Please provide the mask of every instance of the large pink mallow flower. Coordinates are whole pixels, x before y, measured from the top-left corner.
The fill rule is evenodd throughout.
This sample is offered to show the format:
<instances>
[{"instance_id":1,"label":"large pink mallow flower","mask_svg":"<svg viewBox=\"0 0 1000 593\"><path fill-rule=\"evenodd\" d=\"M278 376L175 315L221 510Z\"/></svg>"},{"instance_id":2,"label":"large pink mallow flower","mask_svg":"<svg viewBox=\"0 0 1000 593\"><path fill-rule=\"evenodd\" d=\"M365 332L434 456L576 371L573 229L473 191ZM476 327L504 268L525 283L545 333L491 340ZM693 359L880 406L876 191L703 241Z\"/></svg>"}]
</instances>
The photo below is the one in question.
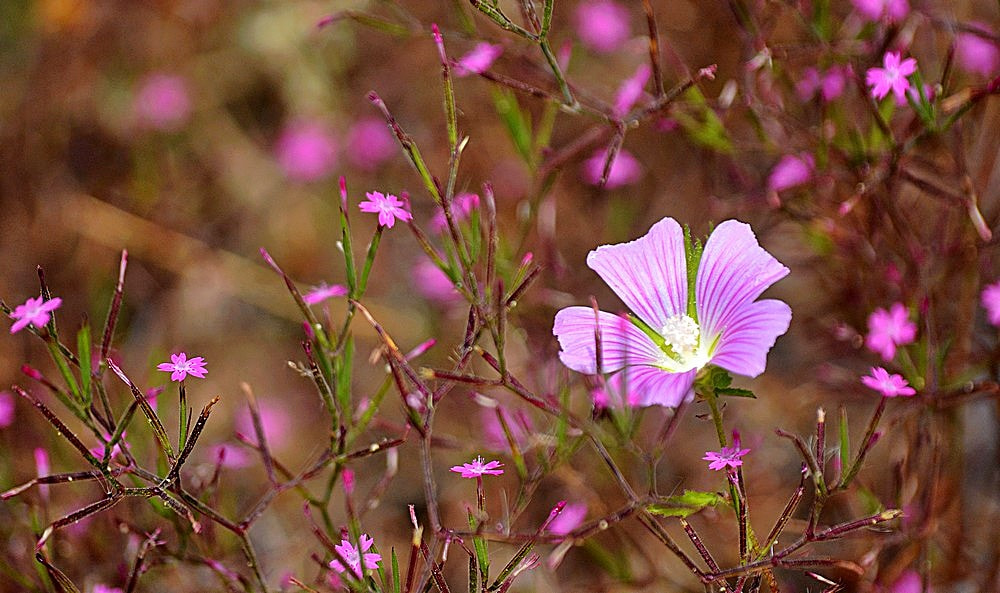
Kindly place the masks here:
<instances>
[{"instance_id":1,"label":"large pink mallow flower","mask_svg":"<svg viewBox=\"0 0 1000 593\"><path fill-rule=\"evenodd\" d=\"M897 22L902 20L906 17L910 10L907 0L852 0L852 4L859 13L870 21L878 21L884 19L889 22Z\"/></svg>"},{"instance_id":2,"label":"large pink mallow flower","mask_svg":"<svg viewBox=\"0 0 1000 593\"><path fill-rule=\"evenodd\" d=\"M350 568L350 573L361 576L363 563L363 570L374 570L378 568L378 563L381 559L381 555L377 553L368 553L374 543L373 539L367 534L362 534L359 540L360 550L347 539L343 539L340 544L334 546L337 551ZM342 573L348 570L340 561L335 559L328 564L336 573Z\"/></svg>"},{"instance_id":3,"label":"large pink mallow flower","mask_svg":"<svg viewBox=\"0 0 1000 593\"><path fill-rule=\"evenodd\" d=\"M915 58L902 59L899 52L888 52L883 56L883 68L874 67L867 70L866 75L866 83L869 87L873 97L880 100L887 96L891 90L898 101L905 101L907 92L911 85L907 77L916 72L917 67Z\"/></svg>"},{"instance_id":4,"label":"large pink mallow flower","mask_svg":"<svg viewBox=\"0 0 1000 593\"><path fill-rule=\"evenodd\" d=\"M981 294L981 303L986 310L989 321L995 326L1000 327L1000 280L985 287Z\"/></svg>"},{"instance_id":5,"label":"large pink mallow flower","mask_svg":"<svg viewBox=\"0 0 1000 593\"><path fill-rule=\"evenodd\" d=\"M587 374L623 372L638 405L676 406L693 396L693 385L699 371L712 364L737 374L756 377L765 370L767 354L779 336L788 330L792 312L786 303L776 300L756 300L767 288L788 274L789 270L761 247L749 225L732 219L718 225L705 244L693 283L690 287L683 229L673 218L665 218L654 225L646 235L629 243L602 246L589 253L586 264L600 275L631 310L632 314L617 315L580 306L565 308L556 314L553 331L561 346L560 359L568 368ZM595 329L600 332L602 360L598 366ZM689 303L689 294L694 291L693 303Z\"/></svg>"},{"instance_id":6,"label":"large pink mallow flower","mask_svg":"<svg viewBox=\"0 0 1000 593\"><path fill-rule=\"evenodd\" d=\"M332 173L336 165L337 144L325 127L315 122L301 121L287 126L282 132L275 146L276 159L287 177L295 181L307 183L325 179Z\"/></svg>"},{"instance_id":7,"label":"large pink mallow flower","mask_svg":"<svg viewBox=\"0 0 1000 593\"><path fill-rule=\"evenodd\" d=\"M598 52L611 52L620 48L630 35L629 13L624 6L612 0L587 0L578 5L575 15L576 29L581 42L589 48Z\"/></svg>"},{"instance_id":8,"label":"large pink mallow flower","mask_svg":"<svg viewBox=\"0 0 1000 593\"><path fill-rule=\"evenodd\" d=\"M991 76L1000 72L1000 47L992 40L971 32L963 32L956 35L955 46L955 56L957 64L965 71L983 76ZM988 27L980 23L973 23L975 28L989 34L993 34Z\"/></svg>"},{"instance_id":9,"label":"large pink mallow flower","mask_svg":"<svg viewBox=\"0 0 1000 593\"><path fill-rule=\"evenodd\" d=\"M142 81L134 97L133 110L137 119L145 126L164 131L175 131L184 125L190 116L191 102L185 79L177 75L157 73L148 76Z\"/></svg>"},{"instance_id":10,"label":"large pink mallow flower","mask_svg":"<svg viewBox=\"0 0 1000 593\"><path fill-rule=\"evenodd\" d=\"M868 333L865 339L866 346L872 351L880 354L885 361L890 361L894 359L897 347L912 343L915 339L917 331L916 325L909 320L908 312L902 303L897 302L892 305L888 311L882 308L876 309L868 318Z\"/></svg>"}]
</instances>

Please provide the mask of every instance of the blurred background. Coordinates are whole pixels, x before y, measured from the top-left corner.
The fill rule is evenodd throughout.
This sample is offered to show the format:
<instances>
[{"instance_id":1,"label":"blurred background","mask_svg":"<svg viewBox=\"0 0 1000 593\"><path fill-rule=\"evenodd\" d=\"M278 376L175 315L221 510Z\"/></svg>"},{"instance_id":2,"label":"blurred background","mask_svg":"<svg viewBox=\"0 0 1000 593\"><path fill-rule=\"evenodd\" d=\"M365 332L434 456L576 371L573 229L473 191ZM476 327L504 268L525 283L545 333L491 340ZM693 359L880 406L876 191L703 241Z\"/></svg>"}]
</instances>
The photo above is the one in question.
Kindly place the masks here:
<instances>
[{"instance_id":1,"label":"blurred background","mask_svg":"<svg viewBox=\"0 0 1000 593\"><path fill-rule=\"evenodd\" d=\"M437 177L447 174L447 140L438 57L429 24L440 24L450 58L458 59L486 40L503 50L486 75L455 78L460 133L469 137L456 190L481 194L483 182L493 183L505 259L516 263L529 251L543 272L517 308L509 347L512 367L540 393L552 392L564 378L550 324L556 309L597 297L607 310L621 305L583 261L600 244L632 240L665 215L706 234L712 223L735 217L753 224L763 245L793 270L770 294L792 304L794 324L771 353L768 374L749 384L760 399L730 403L751 456L748 489L765 532L798 482L799 456L772 428L810 433L818 408L844 409L859 432L876 404L856 379L878 359L861 348L866 316L877 306L945 301L967 361L996 338L976 309L978 287L996 276L992 243L979 240L963 208L947 208L910 190L892 194L916 221L946 221L955 238L939 276L964 268L975 276L940 292L905 278L924 263L907 248L941 235L930 223L881 252L878 206L866 207L865 181L880 162L831 158L801 181L784 185L773 173L782 157L810 152L831 127L869 116L857 74L846 73L842 101L831 108L796 86L810 66L853 66L858 73L880 60L879 40L903 43L919 58L926 81L937 82L954 53L955 23L978 22L994 32L1000 22L996 2L916 2L905 23L871 23L847 1L827 6L841 40L823 45L810 32L808 2L749 2L767 33L755 40L742 33L730 4L689 0L655 1L666 88L715 63L717 72L671 108L629 130L607 186L596 185L621 87L648 63L647 23L640 2L556 1L551 40L573 88L588 108L576 114L494 80L504 76L560 96L536 48L505 32L461 2L142 0L4 0L0 5L0 296L11 308L38 292L37 265L63 305L56 315L67 336L85 316L101 328L114 287L121 249L130 252L124 302L113 355L142 389L167 385L154 366L178 350L207 359L208 378L188 384L193 407L222 396L189 469L191 481L210 481L223 446L227 460L213 501L227 517L243 513L267 488L261 464L233 435L248 432L241 381L249 384L271 418L275 455L291 469L313 460L327 439L314 388L287 364L301 358L301 318L283 284L258 255L263 246L303 288L345 283L338 217L338 177L345 177L356 245L365 246L377 223L356 207L368 190L408 196L416 222L431 230L436 207L368 95L374 89L417 144ZM890 405L885 438L862 481L871 505L940 504L916 530L935 545L911 548L897 535L844 544L830 554L865 560L866 575L829 571L850 590L887 586L912 566L932 564L943 591L955 583L995 583L996 551L977 516L998 516L996 404L988 401L949 415L947 435L964 443L945 463L954 470L929 504L921 484L905 478L913 424L932 421L916 407ZM443 367L464 330L467 310L437 278L405 224L383 236L365 304L405 351L434 336L438 341L420 364ZM140 500L127 502L55 537L55 562L87 592L102 583L122 587L137 541L119 528L122 520L148 532L162 522ZM0 502L0 591L40 588L32 551L40 526L101 496L97 485L65 484ZM929 171L951 171L939 183L956 188L968 173L989 227L998 216L998 111L995 99L975 106L961 132L922 149ZM641 590L650 565L677 563L637 526L594 538L607 549L646 549L630 585L615 577L595 549L571 550L558 570L540 568L520 590ZM447 523L461 526L473 486L444 473L480 451L483 411L470 389L458 388L439 414L441 503ZM81 471L82 461L25 402L17 400L0 435L0 488L7 489L37 475L37 449L47 449L53 471ZM270 583L278 588L288 572L308 581L318 571L308 554L321 548L306 534L299 497L284 494L251 532ZM589 519L610 512L625 500L593 454L584 455L543 483L528 517L539 521L560 498L585 502ZM399 474L364 523L383 550L409 542L407 504L422 504L417 447L399 448ZM660 491L721 488L699 457L714 446L710 423L691 414L681 428L660 475ZM43 342L24 332L0 340L0 387L17 383L41 392L19 369L26 362L54 375ZM208 568L183 564L179 556L161 559L141 581L153 590L218 591ZM378 345L369 325L357 322L357 397L369 397L385 377L384 365L365 362ZM184 544L241 571L237 546L223 533L212 532ZM516 140L517 118L553 127L549 143L526 156ZM697 519L724 564L736 560L732 535L711 516ZM359 491L369 491L386 473L384 458L358 463ZM393 401L374 436L397 435L405 417ZM989 76L969 69L950 75L949 92L982 84ZM870 507L848 503L831 506L831 522L861 515ZM680 567L671 586L680 591L702 590ZM819 582L792 574L790 590L821 590ZM655 408L647 413L650 435L668 415ZM507 392L485 394L521 410ZM572 404L584 413L590 404L579 390ZM513 493L515 478L507 475L495 483ZM963 469L973 458L980 468L970 478ZM335 320L345 305L336 298L330 302ZM503 501L496 495L490 504L499 518ZM971 558L976 569L959 569L958 560Z\"/></svg>"}]
</instances>

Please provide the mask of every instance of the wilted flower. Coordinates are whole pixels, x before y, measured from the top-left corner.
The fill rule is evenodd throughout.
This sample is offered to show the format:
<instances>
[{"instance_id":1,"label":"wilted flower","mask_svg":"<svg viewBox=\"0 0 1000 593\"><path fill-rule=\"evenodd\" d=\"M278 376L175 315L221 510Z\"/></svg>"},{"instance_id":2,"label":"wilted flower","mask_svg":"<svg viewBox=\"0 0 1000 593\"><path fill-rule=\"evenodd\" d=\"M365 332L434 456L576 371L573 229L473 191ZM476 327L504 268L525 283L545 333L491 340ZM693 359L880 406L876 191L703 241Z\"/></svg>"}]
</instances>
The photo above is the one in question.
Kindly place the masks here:
<instances>
[{"instance_id":1,"label":"wilted flower","mask_svg":"<svg viewBox=\"0 0 1000 593\"><path fill-rule=\"evenodd\" d=\"M628 38L630 34L629 15L627 9L619 3L612 0L587 0L578 5L575 15L575 21L578 34L582 43L594 51L603 52L609 52L617 50Z\"/></svg>"},{"instance_id":2,"label":"wilted flower","mask_svg":"<svg viewBox=\"0 0 1000 593\"><path fill-rule=\"evenodd\" d=\"M477 44L471 51L463 56L456 62L454 71L457 76L467 76L471 74L479 74L487 70L493 63L503 52L503 46L483 42Z\"/></svg>"},{"instance_id":3,"label":"wilted flower","mask_svg":"<svg viewBox=\"0 0 1000 593\"><path fill-rule=\"evenodd\" d=\"M41 296L36 298L28 298L23 304L16 306L9 316L17 321L10 328L10 334L16 333L30 324L38 328L43 327L50 322L51 312L61 306L62 299L57 297L44 302Z\"/></svg>"},{"instance_id":4,"label":"wilted flower","mask_svg":"<svg viewBox=\"0 0 1000 593\"><path fill-rule=\"evenodd\" d=\"M866 83L871 89L871 93L874 98L881 100L891 92L895 95L897 100L905 100L906 94L910 87L910 82L907 77L916 72L916 60L912 58L901 59L900 52L888 52L883 56L883 68L874 67L867 70L866 77Z\"/></svg>"},{"instance_id":5,"label":"wilted flower","mask_svg":"<svg viewBox=\"0 0 1000 593\"><path fill-rule=\"evenodd\" d=\"M381 555L377 553L367 553L374 543L373 538L363 533L359 539L360 551L347 539L343 539L340 544L333 546L350 568L351 573L362 575L362 562L364 570L374 570L378 568L378 563L381 559ZM342 573L348 570L340 561L335 559L329 563L330 568L338 573Z\"/></svg>"},{"instance_id":6,"label":"wilted flower","mask_svg":"<svg viewBox=\"0 0 1000 593\"><path fill-rule=\"evenodd\" d=\"M718 471L728 467L734 469L742 465L743 461L739 459L749 453L751 449L745 448L741 448L738 444L731 447L724 447L719 451L707 452L702 459L710 462L709 469Z\"/></svg>"},{"instance_id":7,"label":"wilted flower","mask_svg":"<svg viewBox=\"0 0 1000 593\"><path fill-rule=\"evenodd\" d=\"M774 167L769 175L767 184L770 191L778 192L807 183L812 179L815 166L815 160L812 154L806 153L801 153L797 155L784 155Z\"/></svg>"},{"instance_id":8,"label":"wilted flower","mask_svg":"<svg viewBox=\"0 0 1000 593\"><path fill-rule=\"evenodd\" d=\"M909 344L915 340L917 328L915 324L909 320L907 311L902 303L894 303L888 311L882 308L877 309L868 317L868 328L869 332L865 339L866 346L872 351L880 354L885 361L891 361L895 356L897 346Z\"/></svg>"},{"instance_id":9,"label":"wilted flower","mask_svg":"<svg viewBox=\"0 0 1000 593\"><path fill-rule=\"evenodd\" d=\"M501 475L504 473L503 464L496 460L485 463L480 455L471 462L458 466L451 467L449 471L460 473L462 478L478 478L484 475Z\"/></svg>"},{"instance_id":10,"label":"wilted flower","mask_svg":"<svg viewBox=\"0 0 1000 593\"><path fill-rule=\"evenodd\" d=\"M852 0L852 3L859 13L871 21L878 21L884 19L889 22L897 22L903 20L907 15L910 9L907 0Z\"/></svg>"},{"instance_id":11,"label":"wilted flower","mask_svg":"<svg viewBox=\"0 0 1000 593\"><path fill-rule=\"evenodd\" d=\"M750 226L733 219L718 225L705 244L692 285L689 285L684 233L675 219L665 218L654 225L646 235L629 243L602 246L589 253L587 261L634 313L621 316L581 306L565 308L556 314L553 331L561 346L560 358L569 368L585 374L611 373L624 369L627 386L635 392L638 405L676 406L693 395L693 385L698 371L710 364L753 378L764 371L768 351L789 326L792 312L786 303L775 300L755 301L767 288L787 274L789 270L760 247ZM596 361L595 328L600 332L603 361ZM694 291L693 306L689 306L689 292Z\"/></svg>"},{"instance_id":12,"label":"wilted flower","mask_svg":"<svg viewBox=\"0 0 1000 593\"><path fill-rule=\"evenodd\" d=\"M995 42L990 39L972 32L963 31L957 35L955 41L955 58L958 65L965 71L983 76L992 76L1000 70L1000 49ZM975 28L986 33L991 33L988 27L980 23L973 23Z\"/></svg>"},{"instance_id":13,"label":"wilted flower","mask_svg":"<svg viewBox=\"0 0 1000 593\"><path fill-rule=\"evenodd\" d=\"M184 380L188 374L197 378L204 378L207 372L205 365L204 357L195 357L188 360L185 352L181 352L177 354L171 354L171 362L160 363L157 367L159 371L171 372L171 380L179 382Z\"/></svg>"},{"instance_id":14,"label":"wilted flower","mask_svg":"<svg viewBox=\"0 0 1000 593\"><path fill-rule=\"evenodd\" d=\"M1000 280L985 287L981 294L981 303L986 310L989 321L994 325L1000 327Z\"/></svg>"},{"instance_id":15,"label":"wilted flower","mask_svg":"<svg viewBox=\"0 0 1000 593\"><path fill-rule=\"evenodd\" d=\"M134 97L133 110L137 119L143 124L153 128L165 131L173 131L182 126L188 119L191 108L191 102L185 80L180 76L162 73L148 75L141 83Z\"/></svg>"},{"instance_id":16,"label":"wilted flower","mask_svg":"<svg viewBox=\"0 0 1000 593\"><path fill-rule=\"evenodd\" d=\"M367 213L377 213L379 225L390 228L394 226L396 219L404 221L408 221L412 219L412 214L409 212L407 204L396 196L391 194L384 194L380 192L366 192L367 200L360 203L359 206L360 210Z\"/></svg>"},{"instance_id":17,"label":"wilted flower","mask_svg":"<svg viewBox=\"0 0 1000 593\"><path fill-rule=\"evenodd\" d=\"M642 175L642 167L632 154L622 148L617 154L609 172L605 187L611 189L633 184L639 180ZM607 151L602 149L596 152L583 163L582 174L583 180L592 185L599 185L607 159Z\"/></svg>"},{"instance_id":18,"label":"wilted flower","mask_svg":"<svg viewBox=\"0 0 1000 593\"><path fill-rule=\"evenodd\" d=\"M384 121L376 118L362 118L355 122L347 133L346 141L347 145L346 158L354 166L363 170L370 171L393 156L396 150L396 142Z\"/></svg>"},{"instance_id":19,"label":"wilted flower","mask_svg":"<svg viewBox=\"0 0 1000 593\"><path fill-rule=\"evenodd\" d=\"M275 147L277 161L288 177L293 180L307 183L321 180L329 176L335 168L337 147L334 139L323 126L315 122L301 121L287 126L283 131Z\"/></svg>"},{"instance_id":20,"label":"wilted flower","mask_svg":"<svg viewBox=\"0 0 1000 593\"><path fill-rule=\"evenodd\" d=\"M860 379L864 385L880 393L885 397L908 396L913 396L916 392L900 374L889 374L887 370L881 367L873 367L868 376L864 376Z\"/></svg>"}]
</instances>

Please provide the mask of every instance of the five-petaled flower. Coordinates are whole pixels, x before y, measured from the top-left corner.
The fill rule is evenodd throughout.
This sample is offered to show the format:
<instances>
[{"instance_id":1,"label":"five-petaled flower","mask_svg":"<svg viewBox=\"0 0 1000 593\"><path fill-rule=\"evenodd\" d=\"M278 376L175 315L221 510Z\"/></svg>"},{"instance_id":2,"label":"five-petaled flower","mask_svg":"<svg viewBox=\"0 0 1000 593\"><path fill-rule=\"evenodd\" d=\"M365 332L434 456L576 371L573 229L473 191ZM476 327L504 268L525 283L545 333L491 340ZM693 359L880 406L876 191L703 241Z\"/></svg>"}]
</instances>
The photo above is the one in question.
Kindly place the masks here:
<instances>
[{"instance_id":1,"label":"five-petaled flower","mask_svg":"<svg viewBox=\"0 0 1000 593\"><path fill-rule=\"evenodd\" d=\"M317 304L333 297L345 296L348 292L347 288L341 285L335 285L329 286L324 283L314 289L303 295L303 301L310 305Z\"/></svg>"},{"instance_id":2,"label":"five-petaled flower","mask_svg":"<svg viewBox=\"0 0 1000 593\"><path fill-rule=\"evenodd\" d=\"M897 374L889 374L887 370L881 367L873 367L869 375L860 377L864 385L880 393L885 397L907 396L906 397L915 395L915 391L901 375Z\"/></svg>"},{"instance_id":3,"label":"five-petaled flower","mask_svg":"<svg viewBox=\"0 0 1000 593\"><path fill-rule=\"evenodd\" d=\"M184 351L177 354L171 354L171 362L165 362L158 365L158 370L172 373L170 377L172 381L183 381L188 374L198 378L204 378L207 372L205 365L204 357L196 357L189 359Z\"/></svg>"},{"instance_id":4,"label":"five-petaled flower","mask_svg":"<svg viewBox=\"0 0 1000 593\"><path fill-rule=\"evenodd\" d=\"M16 320L9 330L11 334L15 333L26 327L30 324L38 328L45 326L50 321L51 313L61 305L62 299L57 297L44 302L41 296L37 298L28 298L26 302L18 306L10 313L10 317Z\"/></svg>"},{"instance_id":5,"label":"five-petaled flower","mask_svg":"<svg viewBox=\"0 0 1000 593\"><path fill-rule=\"evenodd\" d=\"M882 308L877 309L868 317L868 326L869 332L865 340L866 346L872 351L880 354L885 361L891 361L895 357L896 347L912 343L915 339L917 328L915 324L909 320L907 311L903 304L897 302L891 306L888 311Z\"/></svg>"},{"instance_id":6,"label":"five-petaled flower","mask_svg":"<svg viewBox=\"0 0 1000 593\"><path fill-rule=\"evenodd\" d=\"M764 372L768 351L789 326L792 312L786 303L776 300L756 300L768 287L788 274L788 269L762 248L748 225L731 219L720 224L706 241L697 269L689 273L684 233L675 219L665 218L654 225L646 235L629 243L602 246L590 252L587 262L633 311L634 315L617 315L580 306L565 308L556 314L553 331L561 346L560 358L567 367L586 374L626 372L626 383L634 394L636 405L676 406L693 396L693 387L698 371L710 364L752 378ZM602 359L598 362L595 333L600 333Z\"/></svg>"},{"instance_id":7,"label":"five-petaled flower","mask_svg":"<svg viewBox=\"0 0 1000 593\"><path fill-rule=\"evenodd\" d=\"M991 324L1000 327L1000 280L985 287L981 294L981 302L987 313L987 316Z\"/></svg>"},{"instance_id":8,"label":"five-petaled flower","mask_svg":"<svg viewBox=\"0 0 1000 593\"><path fill-rule=\"evenodd\" d=\"M462 478L479 478L484 475L500 475L504 473L503 464L496 460L484 463L483 458L479 456L469 463L451 467L449 471L460 473Z\"/></svg>"},{"instance_id":9,"label":"five-petaled flower","mask_svg":"<svg viewBox=\"0 0 1000 593\"><path fill-rule=\"evenodd\" d=\"M377 553L367 553L374 543L372 538L366 534L362 534L359 540L360 550L347 539L343 539L340 544L334 546L338 554L347 562L349 569L336 559L329 563L330 568L338 573L342 573L348 570L359 577L362 573L362 562L364 570L373 570L378 568L378 563L381 559L381 555Z\"/></svg>"},{"instance_id":10,"label":"five-petaled flower","mask_svg":"<svg viewBox=\"0 0 1000 593\"><path fill-rule=\"evenodd\" d=\"M719 451L708 451L702 459L711 462L708 467L712 470L721 470L727 467L734 469L742 465L743 462L741 458L751 451L747 448L740 448L738 444L731 447L724 447Z\"/></svg>"},{"instance_id":11,"label":"five-petaled flower","mask_svg":"<svg viewBox=\"0 0 1000 593\"><path fill-rule=\"evenodd\" d=\"M377 213L379 224L389 228L393 227L397 218L405 222L412 219L412 215L409 211L406 203L400 200L397 196L390 194L384 194L380 192L366 192L367 201L363 201L359 205L360 210L367 213Z\"/></svg>"},{"instance_id":12,"label":"five-petaled flower","mask_svg":"<svg viewBox=\"0 0 1000 593\"><path fill-rule=\"evenodd\" d=\"M900 102L905 100L907 91L910 87L910 82L907 77L916 71L916 60L912 58L901 59L900 52L888 52L883 56L883 68L874 67L867 70L866 77L866 83L871 89L872 97L881 100L891 91Z\"/></svg>"}]
</instances>

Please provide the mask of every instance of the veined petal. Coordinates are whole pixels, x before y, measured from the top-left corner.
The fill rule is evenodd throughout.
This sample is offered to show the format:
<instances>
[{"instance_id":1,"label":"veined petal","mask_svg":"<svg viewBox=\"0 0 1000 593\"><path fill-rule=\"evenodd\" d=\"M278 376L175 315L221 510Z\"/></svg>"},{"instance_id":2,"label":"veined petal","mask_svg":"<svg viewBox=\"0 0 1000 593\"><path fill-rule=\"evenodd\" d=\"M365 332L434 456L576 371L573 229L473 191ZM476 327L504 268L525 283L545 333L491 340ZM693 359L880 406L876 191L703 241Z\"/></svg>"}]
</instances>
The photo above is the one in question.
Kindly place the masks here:
<instances>
[{"instance_id":1,"label":"veined petal","mask_svg":"<svg viewBox=\"0 0 1000 593\"><path fill-rule=\"evenodd\" d=\"M613 372L629 364L659 364L665 355L650 338L624 317L601 311L596 318L601 336L602 358L601 370L606 373ZM553 332L561 345L560 358L565 365L576 371L587 374L597 373L595 335L595 315L592 308L577 306L560 310L555 317Z\"/></svg>"},{"instance_id":2,"label":"veined petal","mask_svg":"<svg viewBox=\"0 0 1000 593\"><path fill-rule=\"evenodd\" d=\"M728 220L719 225L710 236L704 248L696 280L696 300L699 323L703 338L713 339L728 331L728 327L742 315L742 308L753 301L771 285L788 274L789 270L760 246L750 226L735 220Z\"/></svg>"},{"instance_id":3,"label":"veined petal","mask_svg":"<svg viewBox=\"0 0 1000 593\"><path fill-rule=\"evenodd\" d=\"M716 347L711 363L737 374L752 377L760 375L765 369L767 355L778 337L787 331L791 318L791 309L786 303L776 300L763 300L747 304L730 317Z\"/></svg>"},{"instance_id":4,"label":"veined petal","mask_svg":"<svg viewBox=\"0 0 1000 593\"><path fill-rule=\"evenodd\" d=\"M693 384L697 373L697 369L681 373L671 373L657 367L644 365L626 367L626 389L636 396L636 406L644 406L659 405L669 407L676 407L693 396Z\"/></svg>"},{"instance_id":5,"label":"veined petal","mask_svg":"<svg viewBox=\"0 0 1000 593\"><path fill-rule=\"evenodd\" d=\"M652 226L647 234L631 242L601 246L588 254L587 263L607 283L629 308L654 329L661 328L671 317L685 313L688 296L683 232L679 224L672 218L665 218Z\"/></svg>"}]
</instances>

